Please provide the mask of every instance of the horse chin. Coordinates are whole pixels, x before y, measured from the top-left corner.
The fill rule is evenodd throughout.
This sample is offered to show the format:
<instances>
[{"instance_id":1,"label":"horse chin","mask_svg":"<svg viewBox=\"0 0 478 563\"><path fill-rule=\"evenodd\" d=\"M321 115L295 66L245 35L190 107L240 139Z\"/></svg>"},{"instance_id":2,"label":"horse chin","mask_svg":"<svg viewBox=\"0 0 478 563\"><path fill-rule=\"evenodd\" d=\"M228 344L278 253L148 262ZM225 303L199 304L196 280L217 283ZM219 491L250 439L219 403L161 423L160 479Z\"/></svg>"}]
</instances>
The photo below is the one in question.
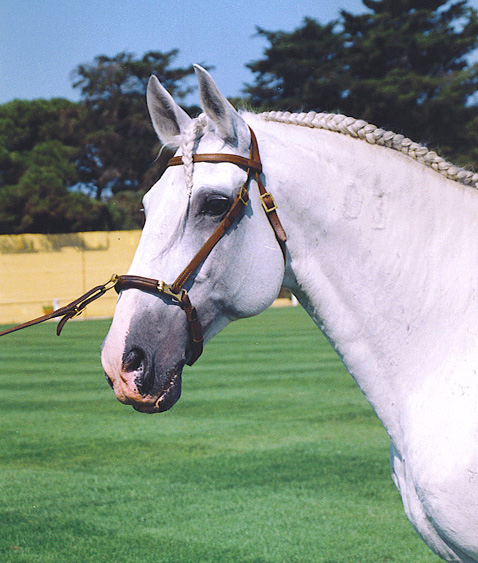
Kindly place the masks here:
<instances>
[{"instance_id":1,"label":"horse chin","mask_svg":"<svg viewBox=\"0 0 478 563\"><path fill-rule=\"evenodd\" d=\"M134 387L119 385L115 385L114 388L117 399L123 404L130 405L138 412L148 414L154 414L164 412L172 408L179 399L181 395L182 379L182 368L172 371L161 385L152 389L146 394L141 393L135 385Z\"/></svg>"},{"instance_id":2,"label":"horse chin","mask_svg":"<svg viewBox=\"0 0 478 563\"><path fill-rule=\"evenodd\" d=\"M146 397L147 402L133 402L132 405L136 411L147 414L154 414L164 412L170 409L179 399L181 395L181 391L182 381L181 372L175 372L170 377L165 388L161 392L158 397Z\"/></svg>"}]
</instances>

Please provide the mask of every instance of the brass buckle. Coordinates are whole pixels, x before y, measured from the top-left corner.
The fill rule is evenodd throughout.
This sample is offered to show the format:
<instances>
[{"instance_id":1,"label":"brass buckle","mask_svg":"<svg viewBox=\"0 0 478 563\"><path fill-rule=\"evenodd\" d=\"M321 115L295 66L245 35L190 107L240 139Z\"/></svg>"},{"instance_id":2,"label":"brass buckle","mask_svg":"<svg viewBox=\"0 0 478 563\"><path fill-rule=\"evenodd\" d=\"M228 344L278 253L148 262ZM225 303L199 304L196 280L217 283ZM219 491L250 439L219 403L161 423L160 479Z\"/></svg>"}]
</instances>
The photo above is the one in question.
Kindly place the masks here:
<instances>
[{"instance_id":1,"label":"brass buckle","mask_svg":"<svg viewBox=\"0 0 478 563\"><path fill-rule=\"evenodd\" d=\"M276 210L277 209L277 205L271 193L270 192L266 192L260 196L264 209L267 214L272 212ZM266 198L270 198L272 205L268 207L268 203L266 202Z\"/></svg>"},{"instance_id":2,"label":"brass buckle","mask_svg":"<svg viewBox=\"0 0 478 563\"><path fill-rule=\"evenodd\" d=\"M157 285L157 289L160 294L166 295L179 302L180 303L182 302L184 297L188 292L184 289L180 289L179 292L175 292L172 290L170 285L162 281L158 281L156 285Z\"/></svg>"},{"instance_id":3,"label":"brass buckle","mask_svg":"<svg viewBox=\"0 0 478 563\"><path fill-rule=\"evenodd\" d=\"M245 184L243 184L238 195L238 199L242 202L244 206L247 206L248 204L249 197L247 188Z\"/></svg>"}]
</instances>

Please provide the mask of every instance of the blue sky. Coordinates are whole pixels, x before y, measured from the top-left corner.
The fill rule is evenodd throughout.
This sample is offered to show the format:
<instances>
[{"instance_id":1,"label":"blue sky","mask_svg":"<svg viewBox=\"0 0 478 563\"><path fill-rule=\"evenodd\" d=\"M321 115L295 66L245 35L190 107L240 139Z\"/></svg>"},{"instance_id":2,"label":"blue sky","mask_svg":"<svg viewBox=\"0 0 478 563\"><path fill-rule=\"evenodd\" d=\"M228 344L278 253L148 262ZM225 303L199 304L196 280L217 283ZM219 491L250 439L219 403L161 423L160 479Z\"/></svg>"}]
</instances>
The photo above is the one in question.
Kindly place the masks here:
<instances>
[{"instance_id":1,"label":"blue sky","mask_svg":"<svg viewBox=\"0 0 478 563\"><path fill-rule=\"evenodd\" d=\"M257 25L269 30L293 31L308 15L324 24L337 17L341 8L357 14L366 10L359 0L194 0L9 0L0 0L0 104L16 98L61 97L77 100L79 95L71 86L71 72L78 64L92 62L95 56L102 54L112 56L124 50L140 55L149 50L167 51L177 47L180 51L176 64L183 67L198 61L214 66L213 76L224 94L228 96L239 95L244 82L252 82L253 76L245 67L246 63L261 58L267 41L254 36ZM471 0L470 4L478 9L478 0Z\"/></svg>"},{"instance_id":2,"label":"blue sky","mask_svg":"<svg viewBox=\"0 0 478 563\"><path fill-rule=\"evenodd\" d=\"M244 83L252 80L252 75L245 67L246 63L260 58L267 43L264 39L254 37L256 25L271 30L291 31L301 24L306 15L325 23L337 17L342 7L352 12L364 11L361 0L198 0L0 0L0 104L16 98L63 97L77 100L78 94L71 86L70 73L78 64L92 62L95 56L102 54L112 56L125 50L141 55L148 50L167 51L177 47L181 52L175 62L180 66L203 62L215 67L213 75L224 94L229 96L238 95Z\"/></svg>"}]
</instances>

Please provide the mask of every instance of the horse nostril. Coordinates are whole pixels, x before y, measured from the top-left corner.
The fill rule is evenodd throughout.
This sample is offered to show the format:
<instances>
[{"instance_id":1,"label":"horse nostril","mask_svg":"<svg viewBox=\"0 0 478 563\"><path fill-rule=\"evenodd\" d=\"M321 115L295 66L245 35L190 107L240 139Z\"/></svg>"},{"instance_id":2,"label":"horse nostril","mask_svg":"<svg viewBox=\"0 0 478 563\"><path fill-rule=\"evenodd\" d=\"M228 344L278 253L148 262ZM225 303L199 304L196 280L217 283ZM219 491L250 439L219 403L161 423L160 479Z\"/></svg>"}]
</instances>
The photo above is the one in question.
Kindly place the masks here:
<instances>
[{"instance_id":1,"label":"horse nostril","mask_svg":"<svg viewBox=\"0 0 478 563\"><path fill-rule=\"evenodd\" d=\"M134 348L123 356L123 360L122 365L124 371L128 372L137 371L141 366L145 359L145 355L143 351L137 348Z\"/></svg>"},{"instance_id":2,"label":"horse nostril","mask_svg":"<svg viewBox=\"0 0 478 563\"><path fill-rule=\"evenodd\" d=\"M152 389L154 382L154 370L150 362L148 362L145 352L138 348L133 348L123 356L122 368L126 372L135 372L135 376L134 380L138 390L141 395L147 395Z\"/></svg>"}]
</instances>

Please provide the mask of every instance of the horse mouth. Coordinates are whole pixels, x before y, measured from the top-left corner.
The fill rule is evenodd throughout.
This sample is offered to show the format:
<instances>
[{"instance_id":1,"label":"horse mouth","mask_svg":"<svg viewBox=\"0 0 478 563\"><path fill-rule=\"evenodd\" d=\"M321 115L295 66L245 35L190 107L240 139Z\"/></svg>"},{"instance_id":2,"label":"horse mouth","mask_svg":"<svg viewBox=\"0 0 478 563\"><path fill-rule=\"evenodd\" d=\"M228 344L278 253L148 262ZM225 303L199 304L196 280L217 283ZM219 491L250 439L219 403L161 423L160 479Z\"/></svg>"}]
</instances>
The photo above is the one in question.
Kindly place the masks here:
<instances>
[{"instance_id":1,"label":"horse mouth","mask_svg":"<svg viewBox=\"0 0 478 563\"><path fill-rule=\"evenodd\" d=\"M170 409L178 400L181 394L181 386L182 380L181 375L181 371L177 372L173 372L168 378L160 393L157 397L148 396L144 398L144 401L131 401L132 406L136 411L147 414L152 414L164 412Z\"/></svg>"},{"instance_id":2,"label":"horse mouth","mask_svg":"<svg viewBox=\"0 0 478 563\"><path fill-rule=\"evenodd\" d=\"M182 379L182 365L179 369L175 369L170 371L161 377L159 382L146 392L137 383L128 373L122 372L121 377L113 379L105 372L106 378L108 382L113 389L118 400L125 405L131 405L136 411L147 414L152 414L164 412L170 409L179 399L181 395Z\"/></svg>"}]
</instances>

